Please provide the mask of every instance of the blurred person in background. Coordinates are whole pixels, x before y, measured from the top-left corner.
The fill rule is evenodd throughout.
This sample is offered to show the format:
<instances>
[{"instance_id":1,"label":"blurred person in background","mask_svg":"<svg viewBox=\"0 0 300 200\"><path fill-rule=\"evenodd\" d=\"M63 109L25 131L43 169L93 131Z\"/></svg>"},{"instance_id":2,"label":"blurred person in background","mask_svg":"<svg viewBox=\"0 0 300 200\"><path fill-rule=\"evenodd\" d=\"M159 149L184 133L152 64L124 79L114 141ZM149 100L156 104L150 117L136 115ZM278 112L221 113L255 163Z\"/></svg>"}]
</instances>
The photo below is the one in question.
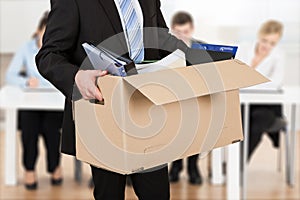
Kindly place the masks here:
<instances>
[{"instance_id":1,"label":"blurred person in background","mask_svg":"<svg viewBox=\"0 0 300 200\"><path fill-rule=\"evenodd\" d=\"M177 12L173 17L171 23L171 30L174 35L179 39L183 41L187 46L191 47L193 43L199 43L201 44L206 42L193 38L194 30L194 22L192 16L188 12L180 11L181 12Z\"/></svg>"},{"instance_id":2,"label":"blurred person in background","mask_svg":"<svg viewBox=\"0 0 300 200\"><path fill-rule=\"evenodd\" d=\"M37 181L37 176L35 171L36 161L39 153L38 146L38 140L39 134L42 134L47 151L47 170L51 175L51 185L61 185L62 181L62 172L60 166L60 153L59 149L60 145L60 131L62 123L62 117L63 113L60 111L31 111L27 110L19 112L19 125L22 133L21 136L23 153L22 160L25 170L24 182L27 189L32 190L37 189L38 184ZM48 19L48 12L45 12L39 23L36 31L31 39L16 52L10 64L6 73L6 83L8 84L17 86L23 88L54 88L51 84L39 74L35 62L35 57L42 45L42 39Z\"/></svg>"},{"instance_id":3,"label":"blurred person in background","mask_svg":"<svg viewBox=\"0 0 300 200\"><path fill-rule=\"evenodd\" d=\"M257 39L252 45L245 44L240 46L238 51L237 58L241 60L271 80L270 82L258 85L250 88L251 89L277 90L281 89L284 76L284 63L283 54L278 46L279 41L282 37L283 31L283 25L279 22L274 20L270 20L264 23L263 23L258 32ZM282 115L282 105L263 105L250 105L250 121L248 159L249 161L253 153L261 140L264 133L267 133L268 137L272 140L272 143L275 148L279 148L279 133L281 129L285 128L286 123Z\"/></svg>"},{"instance_id":4,"label":"blurred person in background","mask_svg":"<svg viewBox=\"0 0 300 200\"><path fill-rule=\"evenodd\" d=\"M193 43L204 43L204 42L197 40L193 39L194 29L194 25L192 16L189 13L180 11L182 12L177 12L173 17L171 23L171 30L174 35L179 39L183 41L187 46L191 47ZM191 156L187 158L187 167L189 178L189 182L192 184L202 184L202 179L200 171L198 165L199 154L196 154ZM175 182L179 181L179 175L183 168L183 160L181 159L173 162L172 162L170 171L169 172L169 178L170 182Z\"/></svg>"}]
</instances>

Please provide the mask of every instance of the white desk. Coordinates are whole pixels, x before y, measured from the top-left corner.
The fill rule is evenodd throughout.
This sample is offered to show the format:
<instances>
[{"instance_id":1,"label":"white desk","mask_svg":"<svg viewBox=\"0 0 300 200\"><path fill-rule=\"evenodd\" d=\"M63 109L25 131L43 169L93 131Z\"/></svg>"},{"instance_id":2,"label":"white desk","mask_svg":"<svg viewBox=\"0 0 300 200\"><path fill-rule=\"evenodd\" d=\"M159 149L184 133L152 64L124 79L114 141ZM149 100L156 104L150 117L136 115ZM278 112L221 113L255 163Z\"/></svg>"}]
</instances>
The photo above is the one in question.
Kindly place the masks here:
<instances>
[{"instance_id":1,"label":"white desk","mask_svg":"<svg viewBox=\"0 0 300 200\"><path fill-rule=\"evenodd\" d=\"M0 108L5 110L5 115L5 154L4 166L5 174L5 185L17 185L17 162L16 164L17 157L17 148L16 144L17 140L17 112L19 109L26 110L63 110L64 106L64 97L59 91L55 90L47 90L43 91L39 90L35 91L24 91L19 88L11 86L4 86L0 91Z\"/></svg>"},{"instance_id":2,"label":"white desk","mask_svg":"<svg viewBox=\"0 0 300 200\"><path fill-rule=\"evenodd\" d=\"M249 113L249 104L280 104L284 105L286 109L289 109L290 116L291 117L287 116L288 122L288 129L287 134L290 134L290 138L288 142L289 146L288 151L291 156L287 158L290 164L287 169L287 180L289 185L293 186L295 181L294 179L295 163L294 159L295 155L296 137L295 122L296 124L296 107L300 102L300 87L285 87L283 93L250 93L240 92L240 100L243 105L244 103L244 129L243 162L243 167L242 174L240 174L240 160L242 157L240 154L240 145L238 144L229 145L228 148L227 176L227 199L246 199L246 193L247 187L246 183L247 179L246 172L247 166L246 164L248 147ZM213 166L213 174L215 173L218 175L213 175L213 180L217 183L222 179L221 174L222 173L218 172L220 167ZM213 163L221 163L215 160L221 160L219 151L215 152L213 151L212 157ZM240 175L242 178L242 184L240 184ZM240 186L242 186L242 194L240 191Z\"/></svg>"}]
</instances>

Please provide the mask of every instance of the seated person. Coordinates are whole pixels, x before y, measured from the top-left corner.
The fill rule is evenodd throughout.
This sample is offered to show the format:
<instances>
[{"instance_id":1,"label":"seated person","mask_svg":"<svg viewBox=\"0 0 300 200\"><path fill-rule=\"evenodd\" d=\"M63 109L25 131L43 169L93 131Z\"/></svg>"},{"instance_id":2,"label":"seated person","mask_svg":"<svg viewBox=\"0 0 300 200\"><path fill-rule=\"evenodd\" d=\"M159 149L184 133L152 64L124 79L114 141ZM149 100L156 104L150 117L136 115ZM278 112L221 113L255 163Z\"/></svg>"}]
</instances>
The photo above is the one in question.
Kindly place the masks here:
<instances>
[{"instance_id":1,"label":"seated person","mask_svg":"<svg viewBox=\"0 0 300 200\"><path fill-rule=\"evenodd\" d=\"M38 185L36 171L35 169L39 151L38 148L38 139L40 133L45 141L45 146L47 150L47 170L51 175L50 181L53 186L57 186L62 184L62 173L60 165L60 131L62 123L63 113L59 111L27 110L19 111L20 128L22 132L21 136L22 146L22 159L25 170L25 175L24 180L26 189L31 190L36 190ZM46 27L48 16L48 12L46 12L39 22L39 25L34 35L14 56L8 68L6 75L6 83L23 88L54 88L50 82L49 82L40 75L35 64L35 57L42 45L42 38Z\"/></svg>"},{"instance_id":2,"label":"seated person","mask_svg":"<svg viewBox=\"0 0 300 200\"><path fill-rule=\"evenodd\" d=\"M271 82L265 83L249 88L250 89L270 89L275 90L281 88L284 75L284 68L283 55L277 45L281 38L283 33L283 26L279 21L271 20L264 23L259 30L257 41L255 41L253 45L241 45L238 51L237 58L241 60L271 80ZM250 123L249 138L248 161L250 160L251 156L261 140L263 133L267 133L272 141L274 147L279 147L279 131L285 126L285 122L282 119L282 105L270 105L266 104L259 105L255 105L250 105Z\"/></svg>"}]
</instances>

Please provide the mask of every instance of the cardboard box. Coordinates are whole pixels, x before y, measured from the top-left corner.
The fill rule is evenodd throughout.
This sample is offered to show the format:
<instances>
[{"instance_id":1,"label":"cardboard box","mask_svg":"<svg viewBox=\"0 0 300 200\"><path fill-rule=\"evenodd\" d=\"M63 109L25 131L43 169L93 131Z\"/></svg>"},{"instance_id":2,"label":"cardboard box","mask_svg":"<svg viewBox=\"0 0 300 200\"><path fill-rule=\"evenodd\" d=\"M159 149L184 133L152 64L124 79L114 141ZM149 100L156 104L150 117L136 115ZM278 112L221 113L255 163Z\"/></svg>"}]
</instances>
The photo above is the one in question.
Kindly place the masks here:
<instances>
[{"instance_id":1,"label":"cardboard box","mask_svg":"<svg viewBox=\"0 0 300 200\"><path fill-rule=\"evenodd\" d=\"M239 95L239 88L250 86L269 81L265 77L238 60L223 61L142 74L126 77L107 76L97 79L104 98L104 105L91 103L83 99L75 102L74 111L75 116L77 158L98 167L123 174L129 174L152 168L153 167L195 154L212 150L214 148L225 146L243 140Z\"/></svg>"}]
</instances>

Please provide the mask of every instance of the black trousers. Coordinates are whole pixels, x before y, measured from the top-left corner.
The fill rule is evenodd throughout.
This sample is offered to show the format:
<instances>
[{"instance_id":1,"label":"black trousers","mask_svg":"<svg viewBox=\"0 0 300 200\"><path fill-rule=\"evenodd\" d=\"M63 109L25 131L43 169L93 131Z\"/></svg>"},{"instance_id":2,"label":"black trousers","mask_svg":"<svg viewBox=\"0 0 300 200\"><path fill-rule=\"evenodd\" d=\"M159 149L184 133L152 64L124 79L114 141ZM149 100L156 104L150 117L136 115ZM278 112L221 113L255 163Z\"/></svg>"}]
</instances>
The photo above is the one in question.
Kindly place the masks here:
<instances>
[{"instance_id":1,"label":"black trousers","mask_svg":"<svg viewBox=\"0 0 300 200\"><path fill-rule=\"evenodd\" d=\"M168 171L167 166L154 171L152 171L145 173L137 173L129 175L132 181L132 185L137 196L139 200L166 200L170 199L170 193L168 175ZM94 198L97 200L123 200L124 196L126 181L127 176L95 167L91 165L92 174L95 187L94 190Z\"/></svg>"},{"instance_id":2,"label":"black trousers","mask_svg":"<svg viewBox=\"0 0 300 200\"><path fill-rule=\"evenodd\" d=\"M197 162L198 162L199 154L194 155L190 156L187 159L187 165L188 173L194 170L198 169ZM173 162L172 163L172 168L174 168L181 169L183 166L183 159L178 159L180 160L177 160Z\"/></svg>"},{"instance_id":3,"label":"black trousers","mask_svg":"<svg viewBox=\"0 0 300 200\"><path fill-rule=\"evenodd\" d=\"M19 111L19 126L22 132L21 137L22 141L23 153L23 164L26 170L31 171L35 169L36 162L39 152L38 147L38 143L39 133L43 136L45 146L47 150L47 171L51 173L54 171L59 164L60 160L60 131L62 123L63 112L57 111Z\"/></svg>"},{"instance_id":4,"label":"black trousers","mask_svg":"<svg viewBox=\"0 0 300 200\"><path fill-rule=\"evenodd\" d=\"M282 106L280 105L250 105L250 119L249 128L248 157L248 161L249 161L253 153L259 144L261 140L263 135L266 131L274 122L277 117L282 117ZM268 137L270 138L272 142L274 147L278 147L279 145L279 132L275 132L271 133L267 132ZM242 105L242 117L243 115L243 109L244 107Z\"/></svg>"}]
</instances>

